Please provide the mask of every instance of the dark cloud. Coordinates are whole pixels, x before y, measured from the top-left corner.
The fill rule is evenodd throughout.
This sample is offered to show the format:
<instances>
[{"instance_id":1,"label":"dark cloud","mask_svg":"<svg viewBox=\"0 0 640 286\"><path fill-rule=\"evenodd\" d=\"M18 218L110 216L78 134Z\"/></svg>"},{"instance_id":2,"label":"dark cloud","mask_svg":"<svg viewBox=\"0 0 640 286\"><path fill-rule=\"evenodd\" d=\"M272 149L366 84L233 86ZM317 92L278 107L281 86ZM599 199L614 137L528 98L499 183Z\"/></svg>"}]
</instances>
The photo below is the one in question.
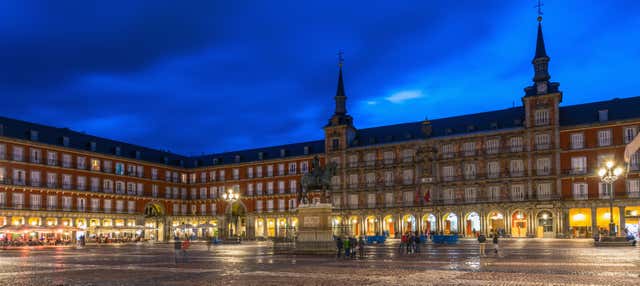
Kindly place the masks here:
<instances>
[{"instance_id":1,"label":"dark cloud","mask_svg":"<svg viewBox=\"0 0 640 286\"><path fill-rule=\"evenodd\" d=\"M535 11L530 4L500 1L418 1L397 3L386 1L327 1L312 3L293 1L110 1L97 4L91 1L58 1L47 4L26 1L0 4L0 83L1 113L7 116L85 131L97 135L190 155L323 138L322 128L332 111L337 72L335 53L342 48L346 54L345 76L349 106L358 127L422 119L426 113L442 116L504 107L504 102L520 101L522 87L530 81L530 66L535 30ZM599 8L599 13L617 13L616 20L601 26L571 13L574 23L566 27L550 20L547 44L552 55L552 75L564 82L575 81L585 69L558 68L561 57L567 63L574 59L566 49L574 44L563 39L572 37L597 41L602 34L570 33L596 27L614 32L637 22L627 10ZM395 105L383 99L401 90L421 90L425 96L408 105ZM583 5L578 0L562 5L548 4L549 14ZM451 97L464 97L470 105L439 108ZM592 67L608 60L592 57L586 65ZM592 49L582 47L576 54L589 54ZM478 94L491 97L494 101L478 100ZM367 101L378 101L376 106L363 105ZM494 91L503 96L489 96ZM638 65L636 55L630 59ZM623 79L629 87L631 79ZM598 49L611 47L599 44ZM615 40L626 40L614 35Z\"/></svg>"}]
</instances>

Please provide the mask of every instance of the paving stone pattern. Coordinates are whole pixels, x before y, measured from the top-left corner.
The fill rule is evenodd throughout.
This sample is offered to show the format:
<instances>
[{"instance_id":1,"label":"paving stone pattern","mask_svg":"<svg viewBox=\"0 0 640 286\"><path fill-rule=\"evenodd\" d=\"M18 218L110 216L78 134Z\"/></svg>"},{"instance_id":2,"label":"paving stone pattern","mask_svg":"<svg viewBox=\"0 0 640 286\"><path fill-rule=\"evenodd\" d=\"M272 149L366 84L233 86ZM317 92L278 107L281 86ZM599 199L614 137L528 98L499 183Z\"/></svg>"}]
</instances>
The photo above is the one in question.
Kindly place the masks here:
<instances>
[{"instance_id":1,"label":"paving stone pattern","mask_svg":"<svg viewBox=\"0 0 640 286\"><path fill-rule=\"evenodd\" d=\"M397 241L392 241L383 246L368 246L365 257L353 260L328 256L290 255L274 254L272 245L266 242L214 246L209 252L205 245L196 243L189 250L186 258L180 257L178 263L174 263L174 252L171 244L90 245L83 248L68 247L54 248L31 248L0 250L0 285L258 285L262 286L275 285L640 285L640 249L635 247L595 248L590 240L548 240L528 239L524 240L503 240L499 256L489 252L486 257L480 255L475 241L463 241L455 246L424 245L419 254L399 254Z\"/></svg>"}]
</instances>

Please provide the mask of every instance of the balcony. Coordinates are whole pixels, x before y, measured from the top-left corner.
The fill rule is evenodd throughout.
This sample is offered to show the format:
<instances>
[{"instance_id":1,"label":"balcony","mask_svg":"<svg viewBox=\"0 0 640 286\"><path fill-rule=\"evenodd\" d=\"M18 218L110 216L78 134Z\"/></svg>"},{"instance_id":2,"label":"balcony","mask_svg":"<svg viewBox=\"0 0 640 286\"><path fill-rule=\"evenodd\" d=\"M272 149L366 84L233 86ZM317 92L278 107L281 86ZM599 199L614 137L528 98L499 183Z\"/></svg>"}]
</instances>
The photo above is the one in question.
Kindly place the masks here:
<instances>
[{"instance_id":1,"label":"balcony","mask_svg":"<svg viewBox=\"0 0 640 286\"><path fill-rule=\"evenodd\" d=\"M574 200L587 200L588 198L588 193L586 192L573 192L572 196Z\"/></svg>"},{"instance_id":2,"label":"balcony","mask_svg":"<svg viewBox=\"0 0 640 286\"><path fill-rule=\"evenodd\" d=\"M551 148L551 144L547 143L548 144L536 144L535 146L536 150L541 151L545 150L549 150Z\"/></svg>"},{"instance_id":3,"label":"balcony","mask_svg":"<svg viewBox=\"0 0 640 286\"><path fill-rule=\"evenodd\" d=\"M51 166L56 166L58 165L58 161L55 159L48 159L47 162L48 165Z\"/></svg>"},{"instance_id":4,"label":"balcony","mask_svg":"<svg viewBox=\"0 0 640 286\"><path fill-rule=\"evenodd\" d=\"M628 191L627 193L627 197L630 198L640 198L640 191Z\"/></svg>"},{"instance_id":5,"label":"balcony","mask_svg":"<svg viewBox=\"0 0 640 286\"><path fill-rule=\"evenodd\" d=\"M6 153L4 152L0 152L0 160L5 160L6 158Z\"/></svg>"},{"instance_id":6,"label":"balcony","mask_svg":"<svg viewBox=\"0 0 640 286\"><path fill-rule=\"evenodd\" d=\"M47 185L46 183L47 188L58 188L58 184L55 182L47 182Z\"/></svg>"},{"instance_id":7,"label":"balcony","mask_svg":"<svg viewBox=\"0 0 640 286\"><path fill-rule=\"evenodd\" d=\"M551 174L551 169L547 168L542 168L544 169L536 169L536 175L541 176L547 176Z\"/></svg>"},{"instance_id":8,"label":"balcony","mask_svg":"<svg viewBox=\"0 0 640 286\"><path fill-rule=\"evenodd\" d=\"M30 185L33 187L40 187L41 183L40 180L30 180Z\"/></svg>"}]
</instances>

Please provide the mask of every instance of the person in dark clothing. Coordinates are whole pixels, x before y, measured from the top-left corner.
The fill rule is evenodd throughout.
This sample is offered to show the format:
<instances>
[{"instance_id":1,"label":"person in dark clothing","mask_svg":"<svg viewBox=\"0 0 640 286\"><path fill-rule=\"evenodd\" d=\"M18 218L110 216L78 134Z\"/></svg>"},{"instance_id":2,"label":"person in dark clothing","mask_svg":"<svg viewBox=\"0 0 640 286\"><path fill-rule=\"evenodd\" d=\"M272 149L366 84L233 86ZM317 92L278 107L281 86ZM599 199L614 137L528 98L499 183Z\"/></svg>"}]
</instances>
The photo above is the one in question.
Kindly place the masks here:
<instances>
[{"instance_id":1,"label":"person in dark clothing","mask_svg":"<svg viewBox=\"0 0 640 286\"><path fill-rule=\"evenodd\" d=\"M343 242L341 238L340 237L336 237L337 256L337 258L340 258L343 248Z\"/></svg>"},{"instance_id":2,"label":"person in dark clothing","mask_svg":"<svg viewBox=\"0 0 640 286\"><path fill-rule=\"evenodd\" d=\"M358 242L359 255L361 259L362 258L364 257L364 252L365 242L363 236L361 236Z\"/></svg>"},{"instance_id":3,"label":"person in dark clothing","mask_svg":"<svg viewBox=\"0 0 640 286\"><path fill-rule=\"evenodd\" d=\"M420 236L418 232L416 230L415 241L415 252L418 253L420 252Z\"/></svg>"},{"instance_id":4,"label":"person in dark clothing","mask_svg":"<svg viewBox=\"0 0 640 286\"><path fill-rule=\"evenodd\" d=\"M178 258L180 254L181 250L182 244L179 237L175 237L174 240L174 264L177 264L178 262Z\"/></svg>"},{"instance_id":5,"label":"person in dark clothing","mask_svg":"<svg viewBox=\"0 0 640 286\"><path fill-rule=\"evenodd\" d=\"M356 250L357 243L358 243L356 238L354 237L350 237L352 238L349 238L351 249L351 258L355 258L357 249Z\"/></svg>"},{"instance_id":6,"label":"person in dark clothing","mask_svg":"<svg viewBox=\"0 0 640 286\"><path fill-rule=\"evenodd\" d=\"M497 255L499 252L499 235L496 233L494 233L493 238L494 253Z\"/></svg>"}]
</instances>

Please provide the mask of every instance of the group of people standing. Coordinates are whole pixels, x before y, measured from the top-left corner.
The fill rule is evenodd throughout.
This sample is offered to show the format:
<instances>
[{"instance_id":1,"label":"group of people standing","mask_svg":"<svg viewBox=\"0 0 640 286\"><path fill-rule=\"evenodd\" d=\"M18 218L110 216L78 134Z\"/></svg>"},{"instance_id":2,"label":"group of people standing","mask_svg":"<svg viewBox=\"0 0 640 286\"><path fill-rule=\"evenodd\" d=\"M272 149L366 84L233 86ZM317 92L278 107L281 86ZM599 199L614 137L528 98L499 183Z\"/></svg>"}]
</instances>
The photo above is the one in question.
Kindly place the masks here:
<instances>
[{"instance_id":1,"label":"group of people standing","mask_svg":"<svg viewBox=\"0 0 640 286\"><path fill-rule=\"evenodd\" d=\"M488 240L486 236L482 233L478 233L477 238L477 239L479 243L479 251L481 256L486 256L486 251L485 251ZM494 253L499 256L499 238L500 234L497 232L492 232L489 234L489 238L491 238L494 249Z\"/></svg>"},{"instance_id":2,"label":"group of people standing","mask_svg":"<svg viewBox=\"0 0 640 286\"><path fill-rule=\"evenodd\" d=\"M414 253L419 253L420 251L420 236L417 231L415 233L409 231L401 236L401 242L399 246L399 252L401 253L405 253L409 254Z\"/></svg>"},{"instance_id":3,"label":"group of people standing","mask_svg":"<svg viewBox=\"0 0 640 286\"><path fill-rule=\"evenodd\" d=\"M344 258L348 258L355 259L356 257L356 252L358 252L360 258L364 258L365 242L362 236L358 239L352 236L348 236L342 237L339 236L335 238L337 251L337 258L340 258L344 253Z\"/></svg>"},{"instance_id":4,"label":"group of people standing","mask_svg":"<svg viewBox=\"0 0 640 286\"><path fill-rule=\"evenodd\" d=\"M187 250L190 246L190 241L188 237L187 238L186 236L184 240L179 239L181 238L177 236L174 239L174 264L177 264L180 257L181 256L183 261L186 262L188 261Z\"/></svg>"}]
</instances>

